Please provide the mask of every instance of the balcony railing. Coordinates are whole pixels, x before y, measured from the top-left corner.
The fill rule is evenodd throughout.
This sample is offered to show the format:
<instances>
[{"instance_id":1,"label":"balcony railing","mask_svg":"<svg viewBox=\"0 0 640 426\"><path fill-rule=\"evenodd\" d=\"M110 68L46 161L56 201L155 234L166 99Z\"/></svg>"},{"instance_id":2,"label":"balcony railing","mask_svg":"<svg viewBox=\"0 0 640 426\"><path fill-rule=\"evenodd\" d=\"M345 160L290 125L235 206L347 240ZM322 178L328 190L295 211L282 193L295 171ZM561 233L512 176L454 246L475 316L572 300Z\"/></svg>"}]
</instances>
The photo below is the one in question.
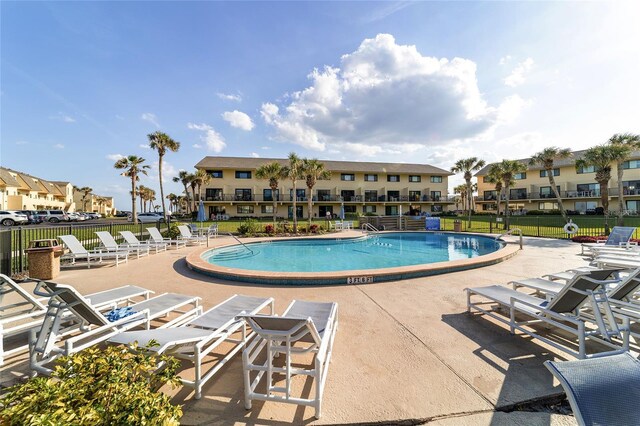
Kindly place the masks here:
<instances>
[{"instance_id":1,"label":"balcony railing","mask_svg":"<svg viewBox=\"0 0 640 426\"><path fill-rule=\"evenodd\" d=\"M319 196L313 195L313 202L334 202L357 203L394 202L455 202L455 195L450 195L433 196L429 195L408 195L390 196L384 195L372 196L356 195L352 196L328 195L323 194ZM289 202L293 201L293 197L289 195L265 196L262 194L219 194L212 196L202 196L202 200L208 202L273 202L274 200L280 202ZM307 196L298 196L295 201L304 202L309 201ZM196 193L195 200L197 202L201 199Z\"/></svg>"}]
</instances>

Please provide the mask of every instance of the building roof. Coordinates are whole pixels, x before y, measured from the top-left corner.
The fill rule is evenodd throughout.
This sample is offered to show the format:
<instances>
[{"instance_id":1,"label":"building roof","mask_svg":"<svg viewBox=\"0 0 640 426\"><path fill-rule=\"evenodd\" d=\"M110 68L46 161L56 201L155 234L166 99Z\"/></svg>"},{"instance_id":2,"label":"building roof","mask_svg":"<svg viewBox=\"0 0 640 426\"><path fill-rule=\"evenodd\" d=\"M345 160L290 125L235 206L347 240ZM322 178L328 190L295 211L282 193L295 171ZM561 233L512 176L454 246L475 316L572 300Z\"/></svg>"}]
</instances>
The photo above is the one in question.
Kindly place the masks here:
<instances>
[{"instance_id":1,"label":"building roof","mask_svg":"<svg viewBox=\"0 0 640 426\"><path fill-rule=\"evenodd\" d=\"M66 182L56 182L48 181L38 177L35 177L26 173L6 168L0 168L0 179L5 182L8 186L14 186L24 190L35 191L42 193L52 194L58 196L64 196L66 192L57 185L61 184L66 185ZM11 173L17 175L17 177L12 177Z\"/></svg>"},{"instance_id":2,"label":"building roof","mask_svg":"<svg viewBox=\"0 0 640 426\"><path fill-rule=\"evenodd\" d=\"M581 158L587 150L579 150L577 151L572 151L573 156L569 158L556 160L554 162L554 167L557 168L569 166L573 166L576 160ZM528 158L520 159L516 160L526 165L529 170L540 170L544 168L540 165L529 165L530 157ZM495 163L488 164L476 173L475 176L483 176L488 174L488 171L491 165ZM640 151L634 151L630 157L633 159L640 158Z\"/></svg>"},{"instance_id":3,"label":"building roof","mask_svg":"<svg viewBox=\"0 0 640 426\"><path fill-rule=\"evenodd\" d=\"M449 171L433 166L425 164L363 162L320 160L329 171L344 172L387 173L411 173L449 176L454 174ZM288 159L259 158L206 156L194 166L199 169L255 169L266 163L277 162L283 165L288 165Z\"/></svg>"},{"instance_id":4,"label":"building roof","mask_svg":"<svg viewBox=\"0 0 640 426\"><path fill-rule=\"evenodd\" d=\"M22 185L9 173L9 169L4 168L0 167L0 180L7 186L15 187L19 187Z\"/></svg>"}]
</instances>

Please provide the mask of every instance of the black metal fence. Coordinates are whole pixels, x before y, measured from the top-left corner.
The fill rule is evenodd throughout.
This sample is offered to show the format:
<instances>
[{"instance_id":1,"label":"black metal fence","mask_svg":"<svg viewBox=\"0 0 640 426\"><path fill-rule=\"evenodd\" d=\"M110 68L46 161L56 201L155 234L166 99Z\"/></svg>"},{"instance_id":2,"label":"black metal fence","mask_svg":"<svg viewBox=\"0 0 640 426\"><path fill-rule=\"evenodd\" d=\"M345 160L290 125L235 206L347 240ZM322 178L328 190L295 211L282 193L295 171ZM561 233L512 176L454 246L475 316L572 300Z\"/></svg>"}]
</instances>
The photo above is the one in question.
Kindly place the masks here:
<instances>
[{"instance_id":1,"label":"black metal fence","mask_svg":"<svg viewBox=\"0 0 640 426\"><path fill-rule=\"evenodd\" d=\"M52 226L13 227L0 230L0 273L10 275L22 273L28 269L28 257L25 252L31 241L43 239L55 239L61 235L74 235L88 250L100 245L100 241L95 232L102 231L107 231L111 233L119 244L125 241L118 232L127 230L132 232L142 241L148 239L150 235L144 230L149 227L156 227L162 230L166 229L166 225L159 222L157 224L153 223L140 224L124 223L82 224L76 224Z\"/></svg>"}]
</instances>

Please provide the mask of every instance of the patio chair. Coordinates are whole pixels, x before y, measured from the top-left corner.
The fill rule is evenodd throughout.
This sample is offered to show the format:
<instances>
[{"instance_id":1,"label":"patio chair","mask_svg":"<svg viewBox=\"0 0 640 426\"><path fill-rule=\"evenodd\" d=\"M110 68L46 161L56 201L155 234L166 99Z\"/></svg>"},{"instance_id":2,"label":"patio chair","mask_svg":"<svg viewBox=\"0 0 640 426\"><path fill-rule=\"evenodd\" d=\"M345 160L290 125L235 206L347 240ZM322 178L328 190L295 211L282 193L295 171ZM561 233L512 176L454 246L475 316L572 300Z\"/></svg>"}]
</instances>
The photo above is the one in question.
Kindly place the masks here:
<instances>
[{"instance_id":1,"label":"patio chair","mask_svg":"<svg viewBox=\"0 0 640 426\"><path fill-rule=\"evenodd\" d=\"M206 312L175 328L170 328L124 332L109 339L109 343L120 344L130 344L136 341L141 345L152 339L161 345L148 349L156 353L166 353L193 363L195 371L195 380L180 379L183 385L194 388L196 400L201 397L202 387L237 353L243 348L254 333L248 333L245 321L236 317L243 314L256 315L269 305L271 315L273 315L273 299L238 295L234 295ZM209 362L209 369L203 373L204 358L225 342L233 344L233 348L223 358L216 358L216 362Z\"/></svg>"},{"instance_id":2,"label":"patio chair","mask_svg":"<svg viewBox=\"0 0 640 426\"><path fill-rule=\"evenodd\" d=\"M346 228L344 228L344 223L339 221L336 221L329 224L337 231L342 231Z\"/></svg>"},{"instance_id":3,"label":"patio chair","mask_svg":"<svg viewBox=\"0 0 640 426\"><path fill-rule=\"evenodd\" d=\"M152 240L145 241L141 241L130 231L120 231L120 233L127 243L128 246L135 247L147 247L150 249L154 249L156 254L160 251L166 251L167 249L168 243L164 242L157 243Z\"/></svg>"},{"instance_id":4,"label":"patio chair","mask_svg":"<svg viewBox=\"0 0 640 426\"><path fill-rule=\"evenodd\" d=\"M578 425L599 425L634 426L639 424L640 414L637 407L640 402L640 361L627 352L622 354L583 360L561 362L545 361L544 365L559 381L565 391Z\"/></svg>"},{"instance_id":5,"label":"patio chair","mask_svg":"<svg viewBox=\"0 0 640 426\"><path fill-rule=\"evenodd\" d=\"M552 280L562 280L567 281L571 279L578 273L583 272L587 272L598 269L602 269L595 266L584 266L582 267L574 268L564 271L543 275L543 277Z\"/></svg>"},{"instance_id":6,"label":"patio chair","mask_svg":"<svg viewBox=\"0 0 640 426\"><path fill-rule=\"evenodd\" d=\"M607 283L614 284L620 281L615 275L620 271L616 268L595 268L586 270L573 272L568 270L563 274L558 273L553 275L555 279L548 276L540 278L530 278L511 281L508 283L515 289L522 287L529 288L541 293L550 294L556 294L561 291L568 281L574 280L577 276L584 275L596 280L601 281L607 280ZM566 282L558 282L563 279Z\"/></svg>"},{"instance_id":7,"label":"patio chair","mask_svg":"<svg viewBox=\"0 0 640 426\"><path fill-rule=\"evenodd\" d=\"M200 245L206 243L208 238L205 234L205 236L196 235L192 234L190 227L186 225L179 225L178 228L180 234L179 238L187 242L187 244L191 244Z\"/></svg>"},{"instance_id":8,"label":"patio chair","mask_svg":"<svg viewBox=\"0 0 640 426\"><path fill-rule=\"evenodd\" d=\"M587 358L595 355L587 354L586 347L587 338L613 350L596 354L599 355L607 353L618 353L629 349L629 332L630 318L620 317L621 325L618 324L610 306L605 290L600 288L605 282L592 279L586 274L577 276L564 285L559 292L548 300L532 296L513 289L497 285L464 289L467 293L467 312L474 310L487 315L509 326L512 334L517 330L542 341L577 358ZM558 329L576 336L578 340L578 352L538 333L534 330L526 327L533 324L538 324ZM592 321L579 315L578 310L583 304L589 304L594 317ZM484 308L485 304L497 304L497 307L510 311L508 319L491 308ZM484 300L472 302L472 296L480 296Z\"/></svg>"},{"instance_id":9,"label":"patio chair","mask_svg":"<svg viewBox=\"0 0 640 426\"><path fill-rule=\"evenodd\" d=\"M124 244L119 245L111 234L107 231L97 231L96 234L99 238L101 242L100 249L105 250L111 252L124 251L130 253L135 253L137 258L149 255L149 247L135 246L131 246Z\"/></svg>"},{"instance_id":10,"label":"patio chair","mask_svg":"<svg viewBox=\"0 0 640 426\"><path fill-rule=\"evenodd\" d=\"M50 297L46 314L39 330L30 332L30 368L36 373L50 374L52 370L47 366L60 356L69 355L106 340L122 332L142 325L148 330L151 326L151 321L174 314L172 319L166 319L160 328L175 326L187 321L191 317L200 313L202 309L199 304L199 297L170 293L165 293L129 306L133 314L112 322L101 312L92 305L91 300L84 297L71 286L49 282L39 282L34 292L38 295ZM69 312L79 325L69 325L64 322L69 318ZM77 334L60 342L60 337L75 330Z\"/></svg>"},{"instance_id":11,"label":"patio chair","mask_svg":"<svg viewBox=\"0 0 640 426\"><path fill-rule=\"evenodd\" d=\"M315 418L320 418L322 398L332 351L333 344L338 324L338 304L334 302L325 303L294 300L281 317L271 316L245 315L244 317L257 335L243 352L244 387L245 391L245 407L250 410L253 400L275 401L315 407ZM313 377L315 388L312 397L292 396L291 390L292 375L305 375ZM313 353L313 367L305 368L297 363L293 366L292 358ZM285 354L284 367L275 366L273 360L280 354ZM284 375L284 386L274 386L274 374ZM263 394L258 390L261 380L266 373L266 389ZM266 359L262 365L255 362L263 351L266 350Z\"/></svg>"},{"instance_id":12,"label":"patio chair","mask_svg":"<svg viewBox=\"0 0 640 426\"><path fill-rule=\"evenodd\" d=\"M613 267L629 269L633 269L640 268L640 258L632 258L624 256L604 255L602 256L598 256L593 259L591 265L595 266L599 268Z\"/></svg>"},{"instance_id":13,"label":"patio chair","mask_svg":"<svg viewBox=\"0 0 640 426\"><path fill-rule=\"evenodd\" d=\"M154 227L150 227L145 229L149 234L152 241L156 243L164 243L170 246L175 246L175 248L186 247L186 241L179 239L172 239L163 237L158 229Z\"/></svg>"},{"instance_id":14,"label":"patio chair","mask_svg":"<svg viewBox=\"0 0 640 426\"><path fill-rule=\"evenodd\" d=\"M208 231L208 236L210 237L217 238L218 236L219 229L218 224L213 224L209 226Z\"/></svg>"},{"instance_id":15,"label":"patio chair","mask_svg":"<svg viewBox=\"0 0 640 426\"><path fill-rule=\"evenodd\" d=\"M629 227L615 226L611 231L608 238L600 240L595 243L585 243L581 244L581 254L585 254L585 249L590 250L595 247L611 246L614 247L624 247L629 248L631 244L630 241L636 229L635 227Z\"/></svg>"},{"instance_id":16,"label":"patio chair","mask_svg":"<svg viewBox=\"0 0 640 426\"><path fill-rule=\"evenodd\" d=\"M90 251L86 249L74 235L62 235L58 237L70 251L70 252L61 256L60 260L70 260L72 265L76 265L78 260L85 260L88 268L90 268L92 263L101 263L106 260L114 260L116 267L121 263L128 261L128 251L118 251L112 252L94 249Z\"/></svg>"}]
</instances>

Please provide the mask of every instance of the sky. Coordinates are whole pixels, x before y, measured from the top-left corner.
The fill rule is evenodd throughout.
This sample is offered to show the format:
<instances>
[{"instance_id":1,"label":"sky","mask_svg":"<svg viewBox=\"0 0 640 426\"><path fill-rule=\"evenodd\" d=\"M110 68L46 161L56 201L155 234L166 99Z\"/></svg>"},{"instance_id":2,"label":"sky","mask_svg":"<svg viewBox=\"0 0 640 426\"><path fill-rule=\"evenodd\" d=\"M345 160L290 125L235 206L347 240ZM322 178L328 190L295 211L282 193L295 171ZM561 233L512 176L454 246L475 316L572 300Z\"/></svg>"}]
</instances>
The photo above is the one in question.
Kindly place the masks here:
<instances>
[{"instance_id":1,"label":"sky","mask_svg":"<svg viewBox=\"0 0 640 426\"><path fill-rule=\"evenodd\" d=\"M183 187L170 181L180 170L194 171L194 165L206 155L282 158L292 151L303 157L335 160L425 163L448 169L459 159L476 156L489 162L527 157L550 145L580 150L604 142L616 132L640 132L640 1L582 2L172 2L0 2L0 10L0 165L48 179L70 181L76 186L91 186L97 194L115 197L117 209L130 209L129 181L112 166L120 156L141 155L152 168L140 183L158 190L157 153L148 148L148 134L160 130L181 143L180 151L166 154L163 169L166 193L180 193ZM450 188L462 181L453 177Z\"/></svg>"}]
</instances>

